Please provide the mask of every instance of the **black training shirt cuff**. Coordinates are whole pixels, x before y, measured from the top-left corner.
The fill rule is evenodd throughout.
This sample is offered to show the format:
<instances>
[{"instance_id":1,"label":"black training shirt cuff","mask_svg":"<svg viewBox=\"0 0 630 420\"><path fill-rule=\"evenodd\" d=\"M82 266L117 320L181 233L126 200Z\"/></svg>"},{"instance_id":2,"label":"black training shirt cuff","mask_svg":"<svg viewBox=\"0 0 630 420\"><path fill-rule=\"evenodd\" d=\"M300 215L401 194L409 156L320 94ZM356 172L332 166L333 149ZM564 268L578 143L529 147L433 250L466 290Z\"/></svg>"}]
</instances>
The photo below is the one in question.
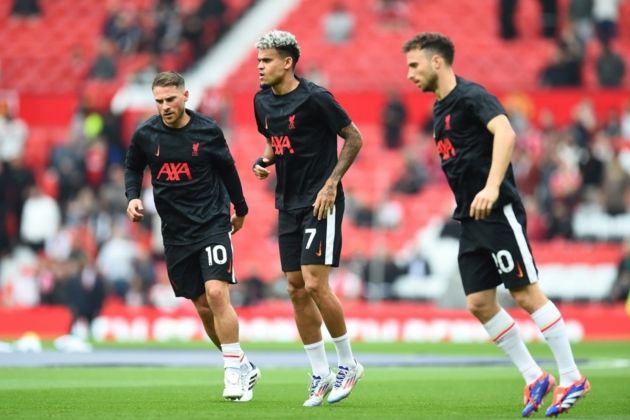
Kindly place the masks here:
<instances>
[{"instance_id":1,"label":"black training shirt cuff","mask_svg":"<svg viewBox=\"0 0 630 420\"><path fill-rule=\"evenodd\" d=\"M241 217L246 216L248 213L248 207L246 202L242 200L242 202L234 204L234 208L236 215L236 216Z\"/></svg>"}]
</instances>

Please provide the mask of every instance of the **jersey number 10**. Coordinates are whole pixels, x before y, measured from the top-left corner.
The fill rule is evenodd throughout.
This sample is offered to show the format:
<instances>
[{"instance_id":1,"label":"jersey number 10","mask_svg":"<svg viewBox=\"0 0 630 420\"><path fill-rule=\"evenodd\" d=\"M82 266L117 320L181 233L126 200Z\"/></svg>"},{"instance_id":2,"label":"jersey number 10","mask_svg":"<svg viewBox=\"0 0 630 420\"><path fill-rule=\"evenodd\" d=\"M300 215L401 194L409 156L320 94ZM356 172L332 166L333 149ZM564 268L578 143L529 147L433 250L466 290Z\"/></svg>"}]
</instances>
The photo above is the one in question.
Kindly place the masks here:
<instances>
[{"instance_id":1,"label":"jersey number 10","mask_svg":"<svg viewBox=\"0 0 630 420\"><path fill-rule=\"evenodd\" d=\"M499 274L508 273L514 270L515 264L512 256L510 252L506 250L501 250L496 253L492 253L492 256L497 267Z\"/></svg>"},{"instance_id":2,"label":"jersey number 10","mask_svg":"<svg viewBox=\"0 0 630 420\"><path fill-rule=\"evenodd\" d=\"M214 246L209 246L205 248L206 253L207 251L209 265L211 266L214 264L225 264L228 258L227 253L225 246L221 245L216 245Z\"/></svg>"}]
</instances>

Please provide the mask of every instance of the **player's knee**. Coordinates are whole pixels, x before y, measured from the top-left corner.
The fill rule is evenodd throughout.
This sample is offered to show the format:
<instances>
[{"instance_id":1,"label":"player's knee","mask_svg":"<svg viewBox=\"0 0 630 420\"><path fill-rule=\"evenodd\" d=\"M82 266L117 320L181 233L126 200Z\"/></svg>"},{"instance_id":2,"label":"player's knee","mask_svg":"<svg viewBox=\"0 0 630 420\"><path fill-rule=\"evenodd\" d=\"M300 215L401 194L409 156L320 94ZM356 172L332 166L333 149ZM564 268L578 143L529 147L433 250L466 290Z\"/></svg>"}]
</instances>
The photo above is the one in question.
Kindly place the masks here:
<instances>
[{"instance_id":1,"label":"player's knee","mask_svg":"<svg viewBox=\"0 0 630 420\"><path fill-rule=\"evenodd\" d=\"M207 287L206 292L206 296L209 304L211 308L216 307L225 303L226 297L225 292L219 287Z\"/></svg>"},{"instance_id":2,"label":"player's knee","mask_svg":"<svg viewBox=\"0 0 630 420\"><path fill-rule=\"evenodd\" d=\"M495 304L494 302L488 302L484 300L478 299L467 299L467 308L470 313L478 319L482 319L487 318L488 314L489 314L493 311Z\"/></svg>"},{"instance_id":3,"label":"player's knee","mask_svg":"<svg viewBox=\"0 0 630 420\"><path fill-rule=\"evenodd\" d=\"M196 305L196 309L200 317L203 319L208 316L210 316L213 314L208 306Z\"/></svg>"},{"instance_id":4,"label":"player's knee","mask_svg":"<svg viewBox=\"0 0 630 420\"><path fill-rule=\"evenodd\" d=\"M510 293L514 300L516 304L517 304L522 307L527 305L528 301L530 300L527 294L522 291L524 290L510 290Z\"/></svg>"},{"instance_id":5,"label":"player's knee","mask_svg":"<svg viewBox=\"0 0 630 420\"><path fill-rule=\"evenodd\" d=\"M509 290L514 300L518 305L520 307L531 313L536 309L542 305L546 300L546 299L542 293L536 293L537 291L532 288L524 287L524 288Z\"/></svg>"},{"instance_id":6,"label":"player's knee","mask_svg":"<svg viewBox=\"0 0 630 420\"><path fill-rule=\"evenodd\" d=\"M289 282L287 288L289 297L294 301L304 299L308 297L308 293L303 285L298 286Z\"/></svg>"},{"instance_id":7,"label":"player's knee","mask_svg":"<svg viewBox=\"0 0 630 420\"><path fill-rule=\"evenodd\" d=\"M311 297L315 299L325 293L327 289L327 283L319 280L317 278L313 278L305 281L305 290Z\"/></svg>"}]
</instances>

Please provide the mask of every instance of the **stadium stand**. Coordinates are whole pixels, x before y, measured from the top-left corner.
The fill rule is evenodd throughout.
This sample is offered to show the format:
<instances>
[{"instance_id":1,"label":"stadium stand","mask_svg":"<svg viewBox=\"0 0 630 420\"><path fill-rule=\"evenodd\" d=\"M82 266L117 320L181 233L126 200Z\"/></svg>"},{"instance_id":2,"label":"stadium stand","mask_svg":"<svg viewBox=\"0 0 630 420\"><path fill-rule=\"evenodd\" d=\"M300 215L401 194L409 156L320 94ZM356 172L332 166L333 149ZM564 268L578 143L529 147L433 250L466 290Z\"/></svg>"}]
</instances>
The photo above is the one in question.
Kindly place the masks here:
<instances>
[{"instance_id":1,"label":"stadium stand","mask_svg":"<svg viewBox=\"0 0 630 420\"><path fill-rule=\"evenodd\" d=\"M541 37L537 2L520 2L517 20L520 31L517 39L505 41L498 38L497 1L460 2L456 13L441 2L407 1L408 9L395 26L382 21L373 1L347 0L345 4L356 20L353 36L343 45L326 44L319 20L333 6L334 0L302 1L279 26L296 34L305 53L298 69L301 75L315 65L325 77L329 87L354 116L366 140L361 156L344 180L347 192L366 205L371 212L377 212L385 198L403 211L399 222L388 229L360 226L347 219L344 228L344 263L370 260L382 246L400 255L401 266L415 252L424 252L434 269L431 288L425 283L420 290L401 287L398 298L437 299L448 290L443 278L452 274L452 270L439 271L453 261L440 259L452 249L448 244L422 241L423 234L436 223L444 224L454 203L433 160L430 135L419 129L427 117L431 98L416 93L404 76L406 70L400 51L401 43L420 28L448 32L457 46L456 67L468 78L478 81L505 99L513 92L524 92L533 110L512 113L511 118L524 118L529 126L522 133L514 167L525 182L524 172L531 161L549 164L545 169L553 173L553 165L542 158L545 153L556 158L585 151L570 139L564 154L556 153L562 138L579 130L582 123L573 116L574 106L587 96L593 98L595 122L588 130L590 142L594 144L597 132L608 131L606 116L610 108L617 111L616 121L621 127L630 79L626 76L623 88L604 91L598 89L593 65L599 50L596 39L587 42L584 64L584 83L582 89L552 91L538 86L539 73L554 53L554 41ZM7 40L0 51L0 89L19 91L21 98L20 113L29 122L29 136L24 151L24 164L33 171L40 183L47 182L52 195L60 187L49 172L54 148L73 147L72 138L77 120L81 130L86 124L78 110L83 105L105 116L116 90L150 62L151 56L146 50L117 56L118 75L112 80L88 79L85 70L91 64L108 15L108 3L85 0L42 0L42 16L28 21L10 16L9 2L0 2L0 39ZM280 275L274 232L273 193L249 174L251 164L263 148L263 139L255 130L250 101L257 88L254 51L252 47L243 63L224 83L206 94L222 96L229 108L225 126L249 202L256 204L247 221L247 237L235 237L236 256L246 266L265 267L258 275L266 282L273 283ZM615 279L617 263L621 257L621 241L625 239L627 212L615 216L600 211L597 221L580 210L574 220L574 231L571 237L547 238L547 231L533 247L545 278L560 279L544 286L550 296L570 300L604 300ZM429 181L415 196L390 192L404 164L402 151L384 150L379 112L387 90L400 90L411 115L404 129L404 150L411 150L428 170ZM182 41L175 50L161 54L160 67L182 70L193 60L191 48ZM621 3L619 33L614 46L625 57L630 57L630 3ZM125 147L130 131L147 111L131 110L120 116L121 130L115 140ZM151 226L143 226L127 233L145 248L159 256L159 247L152 243ZM226 21L233 26L252 2L245 0L229 0ZM618 130L598 144L602 156L629 138ZM150 17L157 0L131 0L123 4ZM557 124L548 132L540 121L546 108L551 108ZM567 199L572 211L579 210L584 197L576 193ZM199 6L202 0L181 0L176 3L185 11ZM540 215L545 225L551 213L549 202L540 202ZM560 27L566 27L567 0L560 0ZM101 223L104 218L117 219L117 213L106 215L96 211L88 216ZM94 227L94 241L100 246L108 236ZM163 266L157 263L155 278L163 279ZM107 166L120 162L108 157ZM575 279L568 288L565 278ZM249 238L258 238L254 246Z\"/></svg>"}]
</instances>

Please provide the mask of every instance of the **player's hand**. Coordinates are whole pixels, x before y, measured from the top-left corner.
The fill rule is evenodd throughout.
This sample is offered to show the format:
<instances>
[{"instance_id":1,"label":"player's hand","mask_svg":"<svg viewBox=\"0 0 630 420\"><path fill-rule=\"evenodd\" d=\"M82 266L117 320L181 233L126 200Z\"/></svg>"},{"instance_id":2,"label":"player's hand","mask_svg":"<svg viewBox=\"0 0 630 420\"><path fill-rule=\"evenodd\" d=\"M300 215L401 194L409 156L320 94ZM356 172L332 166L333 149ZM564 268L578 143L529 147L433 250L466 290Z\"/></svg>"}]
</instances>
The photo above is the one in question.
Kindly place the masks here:
<instances>
[{"instance_id":1,"label":"player's hand","mask_svg":"<svg viewBox=\"0 0 630 420\"><path fill-rule=\"evenodd\" d=\"M314 207L313 214L319 220L325 219L332 212L336 199L337 187L337 183L328 179L324 186L317 195L316 200L313 206Z\"/></svg>"},{"instance_id":2,"label":"player's hand","mask_svg":"<svg viewBox=\"0 0 630 420\"><path fill-rule=\"evenodd\" d=\"M252 169L253 169L254 175L260 180L262 180L266 178L270 175L270 171L264 167L257 164L255 164ZM266 158L262 158L263 162L267 163L270 160Z\"/></svg>"},{"instance_id":3,"label":"player's hand","mask_svg":"<svg viewBox=\"0 0 630 420\"><path fill-rule=\"evenodd\" d=\"M245 216L240 217L235 214L234 213L231 217L231 221L232 229L231 233L234 234L240 230L243 226L245 218Z\"/></svg>"},{"instance_id":4,"label":"player's hand","mask_svg":"<svg viewBox=\"0 0 630 420\"><path fill-rule=\"evenodd\" d=\"M476 195L470 207L469 215L476 220L484 219L490 215L493 206L497 200L499 195L499 187L487 186Z\"/></svg>"},{"instance_id":5,"label":"player's hand","mask_svg":"<svg viewBox=\"0 0 630 420\"><path fill-rule=\"evenodd\" d=\"M128 202L127 215L131 222L139 222L143 220L144 216L144 208L141 199L133 199Z\"/></svg>"}]
</instances>

